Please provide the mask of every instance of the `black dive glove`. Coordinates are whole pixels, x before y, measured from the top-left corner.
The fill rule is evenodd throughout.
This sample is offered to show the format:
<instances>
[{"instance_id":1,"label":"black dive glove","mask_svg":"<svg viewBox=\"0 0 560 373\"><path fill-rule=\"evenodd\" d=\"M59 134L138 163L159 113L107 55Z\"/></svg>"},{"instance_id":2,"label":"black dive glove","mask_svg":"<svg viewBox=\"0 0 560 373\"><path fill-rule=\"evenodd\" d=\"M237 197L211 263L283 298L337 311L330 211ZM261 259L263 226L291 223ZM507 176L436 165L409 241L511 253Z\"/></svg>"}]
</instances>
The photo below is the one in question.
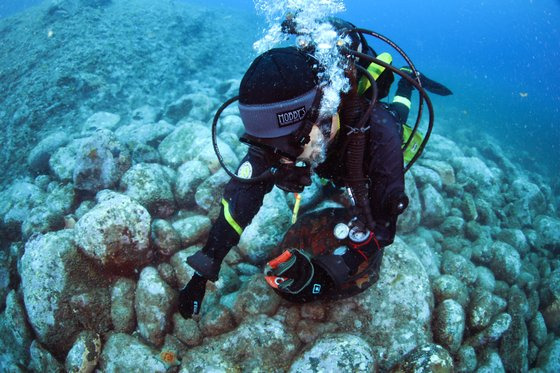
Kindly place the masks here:
<instances>
[{"instance_id":1,"label":"black dive glove","mask_svg":"<svg viewBox=\"0 0 560 373\"><path fill-rule=\"evenodd\" d=\"M277 166L273 172L275 185L281 189L288 192L300 193L303 192L305 186L311 185L311 168L308 164L301 162L296 163L282 163Z\"/></svg>"},{"instance_id":2,"label":"black dive glove","mask_svg":"<svg viewBox=\"0 0 560 373\"><path fill-rule=\"evenodd\" d=\"M205 293L207 280L203 277L195 273L186 286L180 291L179 300L179 311L183 318L187 319L199 313Z\"/></svg>"}]
</instances>

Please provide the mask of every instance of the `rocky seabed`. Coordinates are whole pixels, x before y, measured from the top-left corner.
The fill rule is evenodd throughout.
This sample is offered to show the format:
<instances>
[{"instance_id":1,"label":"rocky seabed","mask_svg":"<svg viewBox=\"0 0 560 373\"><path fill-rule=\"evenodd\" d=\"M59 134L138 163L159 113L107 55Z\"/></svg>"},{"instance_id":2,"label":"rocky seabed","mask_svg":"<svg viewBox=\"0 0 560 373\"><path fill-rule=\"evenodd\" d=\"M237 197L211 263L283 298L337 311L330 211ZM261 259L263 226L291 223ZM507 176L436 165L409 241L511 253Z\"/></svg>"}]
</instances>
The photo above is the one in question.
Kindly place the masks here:
<instances>
[{"instance_id":1,"label":"rocky seabed","mask_svg":"<svg viewBox=\"0 0 560 373\"><path fill-rule=\"evenodd\" d=\"M558 197L546 180L511 163L493 139L485 138L474 148L434 134L424 155L405 177L411 204L400 220L399 234L394 244L386 248L379 281L359 296L335 302L294 305L282 300L265 284L260 266L277 253L276 245L290 224L292 197L275 188L237 245L228 255L217 283L209 283L201 315L186 321L177 312L178 292L194 274L184 260L204 244L212 222L219 213L222 187L228 180L212 150L209 122L219 102L231 92L219 86L220 93L186 95L162 109L145 105L132 112L129 121L109 112L97 112L84 123L77 135L57 131L42 140L29 154L28 165L38 176L15 181L0 193L1 262L0 364L6 371L147 372L253 371L272 372L385 371L400 372L440 371L473 372L552 372L560 370L560 221L557 216ZM221 121L219 147L229 167L235 167L245 151L236 139L244 129L236 108L229 108ZM318 179L303 194L303 209L308 210L337 203L323 199Z\"/></svg>"}]
</instances>

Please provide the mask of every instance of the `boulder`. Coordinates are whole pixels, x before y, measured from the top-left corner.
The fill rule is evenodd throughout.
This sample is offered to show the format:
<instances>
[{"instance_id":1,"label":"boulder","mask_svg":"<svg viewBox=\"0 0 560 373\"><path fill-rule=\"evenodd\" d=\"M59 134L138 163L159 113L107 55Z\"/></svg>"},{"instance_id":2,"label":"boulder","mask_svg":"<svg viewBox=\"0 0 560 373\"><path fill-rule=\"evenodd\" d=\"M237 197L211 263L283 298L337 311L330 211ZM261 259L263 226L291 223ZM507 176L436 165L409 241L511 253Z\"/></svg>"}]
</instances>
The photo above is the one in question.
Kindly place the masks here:
<instances>
[{"instance_id":1,"label":"boulder","mask_svg":"<svg viewBox=\"0 0 560 373\"><path fill-rule=\"evenodd\" d=\"M198 372L202 370L225 371L287 371L292 360L298 351L299 342L296 336L291 332L279 321L262 315L247 318L247 319L233 331L214 338L207 338L202 345L189 350L182 356L181 372Z\"/></svg>"},{"instance_id":2,"label":"boulder","mask_svg":"<svg viewBox=\"0 0 560 373\"><path fill-rule=\"evenodd\" d=\"M250 263L258 265L262 264L267 260L275 257L280 254L278 246L291 223L291 212L287 204L284 192L275 187L272 191L265 196L263 202L262 206L257 214L253 219L250 225L244 229L238 244L240 254L247 259Z\"/></svg>"},{"instance_id":3,"label":"boulder","mask_svg":"<svg viewBox=\"0 0 560 373\"><path fill-rule=\"evenodd\" d=\"M158 252L162 255L166 256L170 256L176 253L181 247L181 236L175 229L167 220L161 219L154 219L152 223L151 230L151 237L153 245L156 247Z\"/></svg>"},{"instance_id":4,"label":"boulder","mask_svg":"<svg viewBox=\"0 0 560 373\"><path fill-rule=\"evenodd\" d=\"M65 356L80 331L86 329L102 333L108 330L110 323L110 299L108 282L77 248L73 230L63 230L33 237L25 244L25 252L21 260L21 269L22 287L25 306L29 320L39 341L58 357Z\"/></svg>"},{"instance_id":5,"label":"boulder","mask_svg":"<svg viewBox=\"0 0 560 373\"><path fill-rule=\"evenodd\" d=\"M560 219L547 216L541 215L536 217L535 222L535 228L537 232L537 239L535 243L538 248L550 251L555 254L560 253Z\"/></svg>"},{"instance_id":6,"label":"boulder","mask_svg":"<svg viewBox=\"0 0 560 373\"><path fill-rule=\"evenodd\" d=\"M178 168L176 181L174 187L175 199L180 207L192 207L195 203L195 193L199 185L210 176L210 172L207 166L199 160L193 160L191 161L187 161Z\"/></svg>"},{"instance_id":7,"label":"boulder","mask_svg":"<svg viewBox=\"0 0 560 373\"><path fill-rule=\"evenodd\" d=\"M176 221L172 223L172 227L179 236L180 240L180 245L183 247L188 247L206 238L211 228L211 221L206 215L194 215Z\"/></svg>"},{"instance_id":8,"label":"boulder","mask_svg":"<svg viewBox=\"0 0 560 373\"><path fill-rule=\"evenodd\" d=\"M120 115L112 113L106 112L101 111L93 114L86 120L82 127L82 133L89 133L94 132L98 130L114 130L117 125L120 121Z\"/></svg>"},{"instance_id":9,"label":"boulder","mask_svg":"<svg viewBox=\"0 0 560 373\"><path fill-rule=\"evenodd\" d=\"M172 187L175 182L175 172L171 169L165 167L158 164L150 163L141 163L133 166L124 174L120 182L120 189L123 193L139 203L147 209L152 216L163 218L170 216L175 212L176 208Z\"/></svg>"},{"instance_id":10,"label":"boulder","mask_svg":"<svg viewBox=\"0 0 560 373\"><path fill-rule=\"evenodd\" d=\"M493 271L497 279L505 281L509 284L513 284L516 280L520 273L521 267L521 259L519 253L511 246L503 242L497 241L492 245L492 258L489 264L490 269Z\"/></svg>"},{"instance_id":11,"label":"boulder","mask_svg":"<svg viewBox=\"0 0 560 373\"><path fill-rule=\"evenodd\" d=\"M405 173L405 187L406 193L409 199L409 204L406 210L399 217L397 223L397 229L399 232L406 233L412 232L419 226L422 214L422 209L419 190L418 192L415 180L411 173Z\"/></svg>"},{"instance_id":12,"label":"boulder","mask_svg":"<svg viewBox=\"0 0 560 373\"><path fill-rule=\"evenodd\" d=\"M74 187L78 190L90 193L95 193L103 189L111 188L117 185L121 177L131 165L131 158L129 150L115 139L116 138L112 132L107 130L100 130L83 143L76 155L76 161L72 176Z\"/></svg>"},{"instance_id":13,"label":"boulder","mask_svg":"<svg viewBox=\"0 0 560 373\"><path fill-rule=\"evenodd\" d=\"M82 146L90 141L90 138L80 138L72 141L67 145L59 148L53 153L49 159L49 167L51 174L59 180L64 182L73 180L73 175L77 160L78 154L82 148Z\"/></svg>"},{"instance_id":14,"label":"boulder","mask_svg":"<svg viewBox=\"0 0 560 373\"><path fill-rule=\"evenodd\" d=\"M410 373L429 372L450 373L454 372L454 366L452 357L447 350L436 344L428 343L416 348L406 355L403 360L395 369L397 372Z\"/></svg>"},{"instance_id":15,"label":"boulder","mask_svg":"<svg viewBox=\"0 0 560 373\"><path fill-rule=\"evenodd\" d=\"M65 367L67 372L73 372L88 373L93 372L98 362L101 351L101 339L99 335L90 331L85 331L80 333L68 354L65 361Z\"/></svg>"},{"instance_id":16,"label":"boulder","mask_svg":"<svg viewBox=\"0 0 560 373\"><path fill-rule=\"evenodd\" d=\"M113 286L111 294L111 317L113 329L118 332L131 333L134 331L136 324L136 318L134 304L136 284L133 280L124 277L118 279Z\"/></svg>"},{"instance_id":17,"label":"boulder","mask_svg":"<svg viewBox=\"0 0 560 373\"><path fill-rule=\"evenodd\" d=\"M9 239L16 240L20 239L22 223L26 220L33 208L42 205L46 199L46 195L35 185L31 183L23 181L18 181L9 186L6 190L0 192L0 232L5 237Z\"/></svg>"},{"instance_id":18,"label":"boulder","mask_svg":"<svg viewBox=\"0 0 560 373\"><path fill-rule=\"evenodd\" d=\"M108 339L103 348L97 368L101 371L106 372L140 372L163 373L167 372L167 367L164 362L160 357L157 351L143 343L138 338L122 333L113 333Z\"/></svg>"},{"instance_id":19,"label":"boulder","mask_svg":"<svg viewBox=\"0 0 560 373\"><path fill-rule=\"evenodd\" d=\"M309 373L321 371L331 371L335 366L337 370L344 372L371 372L376 371L376 363L374 358L372 349L366 341L357 335L343 333L324 336L316 341L306 351L296 358L290 367L289 372L296 373Z\"/></svg>"},{"instance_id":20,"label":"boulder","mask_svg":"<svg viewBox=\"0 0 560 373\"><path fill-rule=\"evenodd\" d=\"M544 345L542 349L539 352L536 364L536 366L543 370L545 372L552 372L557 371L560 366L560 339L554 338Z\"/></svg>"},{"instance_id":21,"label":"boulder","mask_svg":"<svg viewBox=\"0 0 560 373\"><path fill-rule=\"evenodd\" d=\"M97 194L98 204L84 215L76 224L75 229L77 243L84 254L106 268L120 268L125 269L136 268L148 262L151 258L153 253L149 243L150 233L150 215L145 208L125 195L106 190Z\"/></svg>"},{"instance_id":22,"label":"boulder","mask_svg":"<svg viewBox=\"0 0 560 373\"><path fill-rule=\"evenodd\" d=\"M448 299L444 301L435 309L433 325L434 331L434 341L440 344L452 353L457 352L461 344L465 327L465 314L460 304L453 300Z\"/></svg>"},{"instance_id":23,"label":"boulder","mask_svg":"<svg viewBox=\"0 0 560 373\"><path fill-rule=\"evenodd\" d=\"M14 290L10 290L6 300L6 306L3 313L0 316L0 332L2 336L0 339L0 363L5 364L4 360L7 356L11 360L14 367L17 364L21 366L27 366L29 359L29 349L31 345L33 337L32 331L28 324L25 309L22 302ZM10 365L4 365L5 368Z\"/></svg>"},{"instance_id":24,"label":"boulder","mask_svg":"<svg viewBox=\"0 0 560 373\"><path fill-rule=\"evenodd\" d=\"M135 308L138 325L139 334L148 341L154 345L159 346L163 344L166 333L171 330L171 322L172 310L176 305L177 292L167 285L159 276L157 269L150 267L145 267L142 271L136 288L135 301Z\"/></svg>"},{"instance_id":25,"label":"boulder","mask_svg":"<svg viewBox=\"0 0 560 373\"><path fill-rule=\"evenodd\" d=\"M462 307L466 307L469 301L469 294L467 286L461 282L458 278L450 274L446 274L438 277L434 279L432 285L433 293L435 297L436 303L441 303L447 299L451 299L459 303Z\"/></svg>"},{"instance_id":26,"label":"boulder","mask_svg":"<svg viewBox=\"0 0 560 373\"><path fill-rule=\"evenodd\" d=\"M49 160L51 156L57 149L66 145L70 140L70 139L67 133L60 131L51 134L40 141L30 152L27 159L27 162L32 171L39 173L46 173L49 169Z\"/></svg>"},{"instance_id":27,"label":"boulder","mask_svg":"<svg viewBox=\"0 0 560 373\"><path fill-rule=\"evenodd\" d=\"M175 128L173 125L163 120L156 123L142 123L134 122L128 125L122 126L115 130L115 135L121 143L128 144L138 143L157 147L163 138L170 134Z\"/></svg>"}]
</instances>

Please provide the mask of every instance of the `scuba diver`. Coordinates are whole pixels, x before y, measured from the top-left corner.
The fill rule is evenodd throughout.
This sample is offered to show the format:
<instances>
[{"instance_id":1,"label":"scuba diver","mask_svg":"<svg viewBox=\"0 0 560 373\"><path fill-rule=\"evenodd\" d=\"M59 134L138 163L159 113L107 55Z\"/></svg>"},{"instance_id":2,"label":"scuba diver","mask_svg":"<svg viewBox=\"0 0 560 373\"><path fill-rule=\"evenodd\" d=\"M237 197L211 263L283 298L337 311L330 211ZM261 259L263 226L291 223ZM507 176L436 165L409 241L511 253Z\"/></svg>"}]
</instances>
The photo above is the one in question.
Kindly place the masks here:
<instances>
[{"instance_id":1,"label":"scuba diver","mask_svg":"<svg viewBox=\"0 0 560 373\"><path fill-rule=\"evenodd\" d=\"M408 116L412 91L415 87L428 105L430 116L429 132L433 122L433 110L423 87L441 94L452 94L449 90L419 74L409 61L409 71L393 68L389 54L378 55L367 44L362 32L347 22L335 18L328 20L349 41L340 47L340 51L349 61L344 73L350 84L349 92L340 94L340 105L334 115L325 115L320 109L324 86L319 78L323 69L309 48L288 47L272 49L255 58L240 82L239 94L222 105L215 116L212 130L214 146L220 163L232 178L225 187L219 216L212 226L205 246L186 260L196 273L180 292L179 310L184 319L200 312L207 281L217 281L222 262L229 250L239 242L240 236L260 209L264 196L276 186L284 191L298 193L311 184L312 172L346 190L352 203L349 208L336 208L305 214L289 230L279 248L286 251L265 265L265 280L280 296L293 302L303 303L321 299L339 299L359 293L376 281L383 254L383 248L394 241L398 217L408 205L404 182L404 172L420 154L426 143L416 135L421 109L416 124L406 135L402 132ZM240 140L250 147L234 174L225 167L216 144L216 125L222 111L237 99L245 131ZM378 100L387 96L393 79L393 72L401 77L395 97L390 105ZM295 34L289 19L283 25L286 33ZM415 147L413 154L407 156L406 150L411 142Z\"/></svg>"}]
</instances>

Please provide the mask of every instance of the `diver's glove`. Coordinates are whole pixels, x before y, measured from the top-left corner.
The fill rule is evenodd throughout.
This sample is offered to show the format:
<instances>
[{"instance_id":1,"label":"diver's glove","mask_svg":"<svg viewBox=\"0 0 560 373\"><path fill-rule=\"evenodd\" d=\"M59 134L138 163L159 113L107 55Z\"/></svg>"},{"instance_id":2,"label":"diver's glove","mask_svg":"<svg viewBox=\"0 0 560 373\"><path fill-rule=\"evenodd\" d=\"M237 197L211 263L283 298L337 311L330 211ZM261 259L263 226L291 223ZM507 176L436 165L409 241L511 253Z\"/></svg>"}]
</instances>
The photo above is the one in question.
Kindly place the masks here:
<instances>
[{"instance_id":1,"label":"diver's glove","mask_svg":"<svg viewBox=\"0 0 560 373\"><path fill-rule=\"evenodd\" d=\"M276 186L285 191L290 192L299 193L303 192L305 186L311 185L311 168L308 164L301 162L295 163L280 163L273 171L274 182Z\"/></svg>"},{"instance_id":2,"label":"diver's glove","mask_svg":"<svg viewBox=\"0 0 560 373\"><path fill-rule=\"evenodd\" d=\"M423 74L421 72L419 76L422 87L431 92L438 95L443 96L447 96L453 94L451 90L440 83L430 79ZM415 77L411 69L407 66L399 68L400 70L409 74L412 78L416 78Z\"/></svg>"},{"instance_id":3,"label":"diver's glove","mask_svg":"<svg viewBox=\"0 0 560 373\"><path fill-rule=\"evenodd\" d=\"M291 249L286 251L278 257L266 264L265 271L265 278L268 284L278 291L295 295L299 295L303 298L319 296L332 286L332 282L326 271L321 268L309 254L304 251L296 249Z\"/></svg>"},{"instance_id":4,"label":"diver's glove","mask_svg":"<svg viewBox=\"0 0 560 373\"><path fill-rule=\"evenodd\" d=\"M203 277L195 273L186 286L180 291L179 298L179 311L183 318L187 319L199 313L205 293L207 280Z\"/></svg>"}]
</instances>

